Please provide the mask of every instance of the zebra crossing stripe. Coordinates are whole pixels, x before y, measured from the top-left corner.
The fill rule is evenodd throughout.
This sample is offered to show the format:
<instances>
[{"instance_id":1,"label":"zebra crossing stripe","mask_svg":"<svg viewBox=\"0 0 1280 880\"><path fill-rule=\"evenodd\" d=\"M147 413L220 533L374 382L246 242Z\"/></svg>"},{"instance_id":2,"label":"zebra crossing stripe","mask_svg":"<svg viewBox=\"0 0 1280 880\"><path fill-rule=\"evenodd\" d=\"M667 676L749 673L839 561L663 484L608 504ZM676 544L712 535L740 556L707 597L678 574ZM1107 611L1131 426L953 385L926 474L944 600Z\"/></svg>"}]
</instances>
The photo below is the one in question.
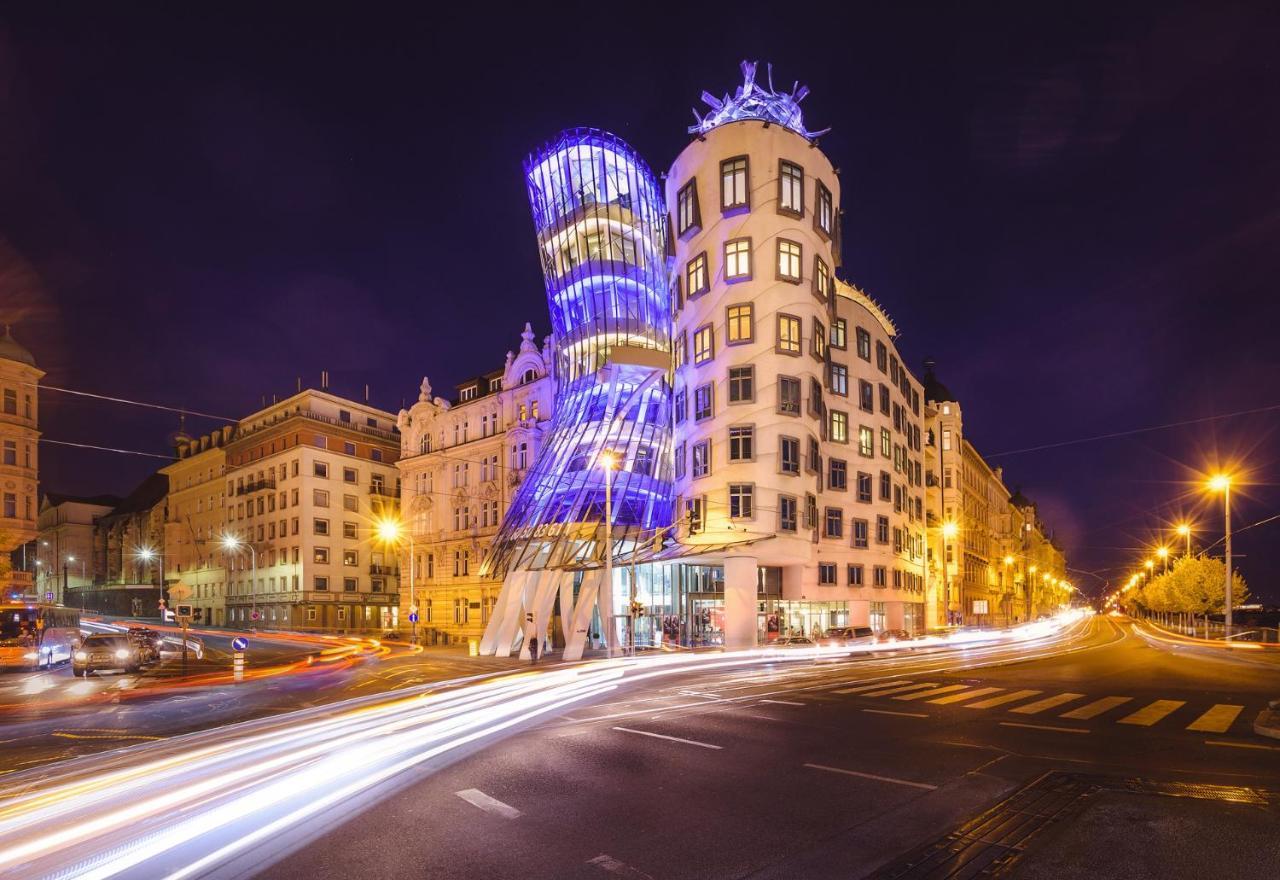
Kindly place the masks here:
<instances>
[{"instance_id":1,"label":"zebra crossing stripe","mask_svg":"<svg viewBox=\"0 0 1280 880\"><path fill-rule=\"evenodd\" d=\"M912 683L908 681L899 680L895 681L882 681L857 687L852 687L837 689L830 692L837 694L849 694L879 689L896 685L908 685Z\"/></svg>"},{"instance_id":2,"label":"zebra crossing stripe","mask_svg":"<svg viewBox=\"0 0 1280 880\"><path fill-rule=\"evenodd\" d=\"M1224 733L1229 729L1244 707L1239 705L1223 704L1216 704L1204 713L1185 729L1189 730L1216 733Z\"/></svg>"},{"instance_id":3,"label":"zebra crossing stripe","mask_svg":"<svg viewBox=\"0 0 1280 880\"><path fill-rule=\"evenodd\" d=\"M1132 697L1122 697L1114 696L1099 699L1063 714L1059 717L1084 720L1093 718L1107 711L1132 700Z\"/></svg>"},{"instance_id":4,"label":"zebra crossing stripe","mask_svg":"<svg viewBox=\"0 0 1280 880\"><path fill-rule=\"evenodd\" d=\"M938 687L918 692L897 696L893 699L906 701L923 699L963 690L967 690L972 686L960 684Z\"/></svg>"},{"instance_id":5,"label":"zebra crossing stripe","mask_svg":"<svg viewBox=\"0 0 1280 880\"><path fill-rule=\"evenodd\" d=\"M1022 714L1035 714L1060 705L1080 699L1087 695L1076 693L1062 693L1033 702L1010 710L1015 713Z\"/></svg>"},{"instance_id":6,"label":"zebra crossing stripe","mask_svg":"<svg viewBox=\"0 0 1280 880\"><path fill-rule=\"evenodd\" d=\"M977 709L984 709L993 708L1004 704L1040 694L1041 690L1017 690L1000 696L994 697L974 703L965 705L964 708Z\"/></svg>"},{"instance_id":7,"label":"zebra crossing stripe","mask_svg":"<svg viewBox=\"0 0 1280 880\"><path fill-rule=\"evenodd\" d=\"M995 687L981 687L961 693L956 693L930 700L931 703L946 705L971 699L975 697L996 692L1001 690L1001 688Z\"/></svg>"},{"instance_id":8,"label":"zebra crossing stripe","mask_svg":"<svg viewBox=\"0 0 1280 880\"><path fill-rule=\"evenodd\" d=\"M916 690L935 687L937 683L920 683L916 684L909 684L883 689L864 692L861 696L872 697L886 696Z\"/></svg>"},{"instance_id":9,"label":"zebra crossing stripe","mask_svg":"<svg viewBox=\"0 0 1280 880\"><path fill-rule=\"evenodd\" d=\"M1151 726L1185 704L1185 701L1169 700L1157 700L1121 719L1116 723L1144 726Z\"/></svg>"}]
</instances>

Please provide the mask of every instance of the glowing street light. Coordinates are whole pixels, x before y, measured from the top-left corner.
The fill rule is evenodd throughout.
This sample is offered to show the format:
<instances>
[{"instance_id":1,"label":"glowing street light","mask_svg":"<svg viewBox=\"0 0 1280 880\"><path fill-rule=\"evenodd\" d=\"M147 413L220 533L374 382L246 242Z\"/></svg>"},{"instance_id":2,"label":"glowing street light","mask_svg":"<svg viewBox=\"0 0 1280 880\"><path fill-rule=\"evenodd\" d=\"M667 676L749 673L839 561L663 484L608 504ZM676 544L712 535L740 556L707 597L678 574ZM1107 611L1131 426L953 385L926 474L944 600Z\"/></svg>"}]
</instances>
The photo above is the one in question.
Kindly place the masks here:
<instances>
[{"instance_id":1,"label":"glowing street light","mask_svg":"<svg viewBox=\"0 0 1280 880\"><path fill-rule=\"evenodd\" d=\"M134 551L135 559L149 566L154 561L158 560L159 566L161 597L163 601L164 597L164 584L163 555L158 552L151 546L143 545Z\"/></svg>"},{"instance_id":2,"label":"glowing street light","mask_svg":"<svg viewBox=\"0 0 1280 880\"><path fill-rule=\"evenodd\" d=\"M1191 526L1187 523L1181 523L1176 526L1176 532L1186 540L1186 554L1189 558L1191 554Z\"/></svg>"},{"instance_id":3,"label":"glowing street light","mask_svg":"<svg viewBox=\"0 0 1280 880\"><path fill-rule=\"evenodd\" d=\"M420 606L416 592L415 562L416 562L412 532L397 518L390 516L384 516L375 523L374 531L376 539L385 546L393 548L402 542L407 543L409 558L409 586L410 612L418 615ZM417 644L417 620L411 620L411 642Z\"/></svg>"},{"instance_id":4,"label":"glowing street light","mask_svg":"<svg viewBox=\"0 0 1280 880\"><path fill-rule=\"evenodd\" d=\"M1156 555L1164 562L1164 573L1168 573L1168 561L1170 554L1169 549L1165 546L1161 546L1156 549Z\"/></svg>"},{"instance_id":5,"label":"glowing street light","mask_svg":"<svg viewBox=\"0 0 1280 880\"><path fill-rule=\"evenodd\" d=\"M613 584L612 569L612 501L611 488L613 471L618 467L618 456L612 451L602 449L597 458L597 462L604 471L605 479L604 587L607 597L606 607L612 609ZM612 619L603 621L607 656L612 658L614 651L614 625ZM631 606L633 610L635 603L633 594Z\"/></svg>"},{"instance_id":6,"label":"glowing street light","mask_svg":"<svg viewBox=\"0 0 1280 880\"><path fill-rule=\"evenodd\" d=\"M1207 484L1210 490L1223 493L1224 507L1225 554L1225 562L1224 623L1227 640L1231 638L1232 624L1232 567L1230 513L1230 490L1232 479L1228 474L1219 473L1211 477Z\"/></svg>"},{"instance_id":7,"label":"glowing street light","mask_svg":"<svg viewBox=\"0 0 1280 880\"><path fill-rule=\"evenodd\" d=\"M223 536L221 543L224 549L230 552L237 552L243 548L247 548L251 556L251 620L256 622L257 618L256 603L256 590L257 586L256 571L256 551L252 544L242 541L234 534L228 533Z\"/></svg>"}]
</instances>

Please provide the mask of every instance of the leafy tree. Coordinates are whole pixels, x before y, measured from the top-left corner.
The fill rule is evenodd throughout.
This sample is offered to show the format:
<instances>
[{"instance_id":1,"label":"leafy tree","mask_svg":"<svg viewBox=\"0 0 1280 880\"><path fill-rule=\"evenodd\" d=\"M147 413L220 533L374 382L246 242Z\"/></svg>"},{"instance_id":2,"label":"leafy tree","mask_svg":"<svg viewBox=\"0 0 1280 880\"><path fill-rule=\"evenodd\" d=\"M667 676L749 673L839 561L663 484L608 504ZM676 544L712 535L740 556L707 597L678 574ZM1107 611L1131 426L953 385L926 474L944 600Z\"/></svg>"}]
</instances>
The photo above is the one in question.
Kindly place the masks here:
<instances>
[{"instance_id":1,"label":"leafy tree","mask_svg":"<svg viewBox=\"0 0 1280 880\"><path fill-rule=\"evenodd\" d=\"M1178 610L1201 615L1222 612L1225 607L1225 567L1221 560L1209 558L1182 558L1176 565L1171 575L1173 596ZM1232 595L1233 605L1247 602L1250 595L1245 581L1239 572L1233 572Z\"/></svg>"}]
</instances>

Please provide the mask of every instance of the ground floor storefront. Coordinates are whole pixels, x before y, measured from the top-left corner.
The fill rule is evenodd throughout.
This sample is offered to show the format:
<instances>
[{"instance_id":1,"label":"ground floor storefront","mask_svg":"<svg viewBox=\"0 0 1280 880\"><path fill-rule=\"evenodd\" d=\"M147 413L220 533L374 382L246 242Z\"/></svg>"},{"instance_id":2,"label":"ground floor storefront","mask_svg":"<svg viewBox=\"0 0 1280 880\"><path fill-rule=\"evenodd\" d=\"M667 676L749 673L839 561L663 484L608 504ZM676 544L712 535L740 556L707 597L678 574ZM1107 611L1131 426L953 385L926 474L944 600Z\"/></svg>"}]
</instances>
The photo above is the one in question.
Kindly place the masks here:
<instances>
[{"instance_id":1,"label":"ground floor storefront","mask_svg":"<svg viewBox=\"0 0 1280 880\"><path fill-rule=\"evenodd\" d=\"M377 597L358 597L343 601L337 597L297 602L266 602L228 605L226 625L234 627L261 627L305 631L378 633L398 631L402 624L400 611L393 596L382 595Z\"/></svg>"}]
</instances>

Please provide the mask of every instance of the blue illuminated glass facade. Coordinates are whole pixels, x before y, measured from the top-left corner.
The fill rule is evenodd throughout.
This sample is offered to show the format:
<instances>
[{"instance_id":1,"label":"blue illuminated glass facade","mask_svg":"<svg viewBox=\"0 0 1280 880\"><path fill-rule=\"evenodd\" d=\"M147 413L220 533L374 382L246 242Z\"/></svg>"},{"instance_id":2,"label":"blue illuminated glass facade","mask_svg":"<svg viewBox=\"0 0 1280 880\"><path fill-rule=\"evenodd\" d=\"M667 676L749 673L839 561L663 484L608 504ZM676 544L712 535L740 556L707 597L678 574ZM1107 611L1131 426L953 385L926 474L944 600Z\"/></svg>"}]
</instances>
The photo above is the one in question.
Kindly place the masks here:
<instances>
[{"instance_id":1,"label":"blue illuminated glass facade","mask_svg":"<svg viewBox=\"0 0 1280 880\"><path fill-rule=\"evenodd\" d=\"M491 578L515 570L586 567L602 560L605 513L605 472L600 463L601 452L610 451L619 462L612 476L612 537L616 556L672 526L674 511L671 409L671 361L672 315L666 211L659 182L641 158L623 140L597 129L574 129L566 132L525 161L525 172L553 328L556 401L548 439L513 501L481 571Z\"/></svg>"}]
</instances>

